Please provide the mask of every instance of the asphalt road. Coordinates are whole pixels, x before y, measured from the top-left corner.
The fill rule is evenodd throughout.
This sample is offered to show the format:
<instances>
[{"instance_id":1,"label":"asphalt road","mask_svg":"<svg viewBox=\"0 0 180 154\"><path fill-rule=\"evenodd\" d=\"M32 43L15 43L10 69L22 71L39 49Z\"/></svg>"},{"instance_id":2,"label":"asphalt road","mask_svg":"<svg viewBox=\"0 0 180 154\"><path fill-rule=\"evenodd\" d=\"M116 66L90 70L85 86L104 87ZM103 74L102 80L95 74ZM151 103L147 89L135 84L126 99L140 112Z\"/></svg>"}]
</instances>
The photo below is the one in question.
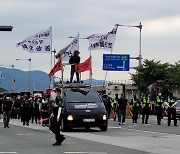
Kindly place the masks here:
<instances>
[{"instance_id":1,"label":"asphalt road","mask_svg":"<svg viewBox=\"0 0 180 154\"><path fill-rule=\"evenodd\" d=\"M162 122L162 126L156 125L156 120L153 115L150 120L148 125L142 125L140 121L136 124L133 124L131 120L126 120L126 125L118 125L117 121L109 120L109 126L107 132L102 132L97 128L93 128L88 131L82 128L80 129L76 129L71 132L62 132L66 137L66 139L61 146L51 146L54 141L54 136L47 127L43 127L38 124L30 124L30 126L22 126L19 120L11 120L10 124L10 128L3 128L3 123L0 122L0 154L3 153L33 154L33 153L42 154L40 153L47 154L86 154L136 154L153 153L157 153L180 154L180 126L175 127L173 126L167 126L166 117ZM180 121L178 121L179 126L180 125Z\"/></svg>"}]
</instances>

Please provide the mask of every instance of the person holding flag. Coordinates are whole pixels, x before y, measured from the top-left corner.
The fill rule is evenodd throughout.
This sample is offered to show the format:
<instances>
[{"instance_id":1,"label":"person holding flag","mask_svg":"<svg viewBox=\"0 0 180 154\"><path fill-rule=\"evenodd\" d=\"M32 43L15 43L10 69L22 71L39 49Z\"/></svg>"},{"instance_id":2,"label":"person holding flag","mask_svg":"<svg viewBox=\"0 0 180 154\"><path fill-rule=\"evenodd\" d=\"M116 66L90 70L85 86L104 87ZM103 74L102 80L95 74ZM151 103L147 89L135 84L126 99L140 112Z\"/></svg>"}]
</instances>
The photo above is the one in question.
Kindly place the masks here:
<instances>
[{"instance_id":1,"label":"person holding flag","mask_svg":"<svg viewBox=\"0 0 180 154\"><path fill-rule=\"evenodd\" d=\"M81 82L80 81L79 74L80 73L76 72L75 68L75 64L79 64L80 62L79 52L80 53L78 50L75 50L73 55L71 56L69 60L69 64L71 64L70 80L70 83L72 83L73 78L75 71L76 73L76 75L77 83Z\"/></svg>"}]
</instances>

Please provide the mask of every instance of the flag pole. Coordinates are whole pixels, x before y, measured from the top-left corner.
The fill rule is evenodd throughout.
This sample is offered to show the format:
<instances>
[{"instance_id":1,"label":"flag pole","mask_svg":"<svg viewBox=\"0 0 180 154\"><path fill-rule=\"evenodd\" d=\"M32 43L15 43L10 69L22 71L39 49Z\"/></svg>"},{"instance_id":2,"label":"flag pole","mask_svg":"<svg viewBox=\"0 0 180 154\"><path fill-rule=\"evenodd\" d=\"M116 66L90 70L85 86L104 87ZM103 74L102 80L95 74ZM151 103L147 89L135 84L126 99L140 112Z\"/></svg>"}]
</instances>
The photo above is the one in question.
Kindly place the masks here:
<instances>
[{"instance_id":1,"label":"flag pole","mask_svg":"<svg viewBox=\"0 0 180 154\"><path fill-rule=\"evenodd\" d=\"M50 60L50 71L52 68L52 27L50 25L51 33L51 50L50 48L51 52L51 54L50 57L51 55ZM52 79L50 75L49 80L50 78L49 83L49 90L51 86L51 79Z\"/></svg>"},{"instance_id":2,"label":"flag pole","mask_svg":"<svg viewBox=\"0 0 180 154\"><path fill-rule=\"evenodd\" d=\"M80 53L79 48L79 31L78 34L78 50ZM79 74L79 79L80 81L79 82L81 83L81 71Z\"/></svg>"},{"instance_id":3,"label":"flag pole","mask_svg":"<svg viewBox=\"0 0 180 154\"><path fill-rule=\"evenodd\" d=\"M92 54L90 49L91 64L91 70L89 72L89 84L92 85Z\"/></svg>"},{"instance_id":4,"label":"flag pole","mask_svg":"<svg viewBox=\"0 0 180 154\"><path fill-rule=\"evenodd\" d=\"M107 69L105 76L104 83L103 82L102 92L103 90L106 82L108 71ZM116 25L115 24L116 28L116 33L117 35L117 32L118 26ZM114 44L113 45L111 51L111 55L112 55ZM116 35L115 36L116 39Z\"/></svg>"}]
</instances>

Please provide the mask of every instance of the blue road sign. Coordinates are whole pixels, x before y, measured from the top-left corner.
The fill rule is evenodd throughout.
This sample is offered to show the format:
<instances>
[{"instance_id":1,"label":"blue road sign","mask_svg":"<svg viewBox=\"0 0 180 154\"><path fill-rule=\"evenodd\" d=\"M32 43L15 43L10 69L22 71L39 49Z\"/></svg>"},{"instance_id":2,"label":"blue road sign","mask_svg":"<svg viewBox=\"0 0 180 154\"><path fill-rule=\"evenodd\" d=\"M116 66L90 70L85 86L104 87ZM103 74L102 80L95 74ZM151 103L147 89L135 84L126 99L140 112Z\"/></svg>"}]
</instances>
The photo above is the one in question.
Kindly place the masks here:
<instances>
[{"instance_id":1,"label":"blue road sign","mask_svg":"<svg viewBox=\"0 0 180 154\"><path fill-rule=\"evenodd\" d=\"M130 56L126 54L103 54L103 70L114 71L129 71L130 60Z\"/></svg>"}]
</instances>

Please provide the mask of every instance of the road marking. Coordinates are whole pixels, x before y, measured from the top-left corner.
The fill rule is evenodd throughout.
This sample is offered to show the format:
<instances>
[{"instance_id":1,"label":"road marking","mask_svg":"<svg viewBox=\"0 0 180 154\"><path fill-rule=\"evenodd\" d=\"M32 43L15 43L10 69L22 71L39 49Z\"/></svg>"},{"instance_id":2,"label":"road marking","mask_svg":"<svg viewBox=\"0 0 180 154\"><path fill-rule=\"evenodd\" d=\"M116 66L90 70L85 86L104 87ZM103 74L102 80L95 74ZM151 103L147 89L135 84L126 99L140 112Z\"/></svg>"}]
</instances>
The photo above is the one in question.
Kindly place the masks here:
<instances>
[{"instance_id":1,"label":"road marking","mask_svg":"<svg viewBox=\"0 0 180 154\"><path fill-rule=\"evenodd\" d=\"M32 133L28 133L30 134L16 134L20 136L25 135L32 135Z\"/></svg>"},{"instance_id":2,"label":"road marking","mask_svg":"<svg viewBox=\"0 0 180 154\"><path fill-rule=\"evenodd\" d=\"M106 154L108 153L100 152L64 152L64 154Z\"/></svg>"},{"instance_id":3,"label":"road marking","mask_svg":"<svg viewBox=\"0 0 180 154\"><path fill-rule=\"evenodd\" d=\"M168 135L175 136L179 136L179 134L177 134L166 133L160 132L150 131L144 130L132 129L126 128L122 128L120 129L128 130L132 131L132 130L140 132L149 133L155 133L153 134L157 133L155 134Z\"/></svg>"},{"instance_id":4,"label":"road marking","mask_svg":"<svg viewBox=\"0 0 180 154\"><path fill-rule=\"evenodd\" d=\"M0 152L0 154L16 154L18 152Z\"/></svg>"},{"instance_id":5,"label":"road marking","mask_svg":"<svg viewBox=\"0 0 180 154\"><path fill-rule=\"evenodd\" d=\"M107 128L117 129L121 129L133 131L142 132L147 133L158 134L165 135L176 136L180 136L179 134L174 134L168 133L158 132L145 130L141 130L130 128L126 128L122 127L124 128L120 127L109 127Z\"/></svg>"},{"instance_id":6,"label":"road marking","mask_svg":"<svg viewBox=\"0 0 180 154\"><path fill-rule=\"evenodd\" d=\"M107 127L110 128L123 128L121 127Z\"/></svg>"}]
</instances>

